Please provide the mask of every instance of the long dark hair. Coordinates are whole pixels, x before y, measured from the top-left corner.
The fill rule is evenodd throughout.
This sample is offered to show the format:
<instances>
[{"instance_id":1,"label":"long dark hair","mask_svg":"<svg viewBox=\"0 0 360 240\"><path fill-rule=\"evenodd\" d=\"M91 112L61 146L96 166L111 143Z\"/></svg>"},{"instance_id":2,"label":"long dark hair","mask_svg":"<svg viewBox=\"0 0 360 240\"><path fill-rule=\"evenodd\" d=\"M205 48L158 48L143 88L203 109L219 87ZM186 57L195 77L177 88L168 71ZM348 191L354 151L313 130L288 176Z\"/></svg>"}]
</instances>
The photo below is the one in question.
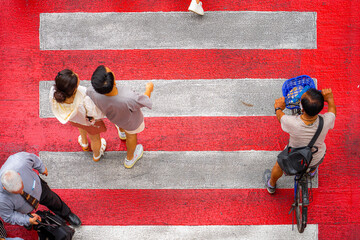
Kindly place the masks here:
<instances>
[{"instance_id":1,"label":"long dark hair","mask_svg":"<svg viewBox=\"0 0 360 240\"><path fill-rule=\"evenodd\" d=\"M76 90L77 89L78 79L77 75L72 71L68 69L63 69L65 70L60 71L55 78L55 87L54 98L57 102L62 103L68 98L72 96Z\"/></svg>"}]
</instances>

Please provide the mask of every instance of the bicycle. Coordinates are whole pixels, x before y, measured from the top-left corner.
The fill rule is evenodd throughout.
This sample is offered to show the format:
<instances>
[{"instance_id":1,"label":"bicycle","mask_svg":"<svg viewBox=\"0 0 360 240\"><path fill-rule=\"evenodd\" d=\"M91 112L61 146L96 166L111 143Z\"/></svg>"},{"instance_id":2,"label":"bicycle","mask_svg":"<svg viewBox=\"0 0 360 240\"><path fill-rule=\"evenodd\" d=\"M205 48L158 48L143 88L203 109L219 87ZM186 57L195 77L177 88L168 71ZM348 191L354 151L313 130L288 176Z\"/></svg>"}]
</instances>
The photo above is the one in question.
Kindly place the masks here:
<instances>
[{"instance_id":1,"label":"bicycle","mask_svg":"<svg viewBox=\"0 0 360 240\"><path fill-rule=\"evenodd\" d=\"M308 171L305 173L300 175L296 175L294 178L294 202L291 207L289 214L291 214L291 212L295 210L295 212L297 223L298 232L303 233L305 228L306 228L307 222L307 208L310 203L309 185L310 183L310 190L312 187L311 177Z\"/></svg>"},{"instance_id":2,"label":"bicycle","mask_svg":"<svg viewBox=\"0 0 360 240\"><path fill-rule=\"evenodd\" d=\"M289 214L290 214L295 210L296 219L297 223L297 228L300 233L303 233L305 229L307 224L307 220L308 206L310 202L310 198L308 189L310 184L310 190L312 187L312 185L310 173L311 169L309 167L306 172L299 174L295 175L294 180L294 202L291 207ZM284 82L282 89L283 95L285 98L286 109L287 108L291 110L292 115L301 114L300 103L301 97L308 89L312 88L316 88L313 80L308 75L302 75L297 77L289 79Z\"/></svg>"}]
</instances>

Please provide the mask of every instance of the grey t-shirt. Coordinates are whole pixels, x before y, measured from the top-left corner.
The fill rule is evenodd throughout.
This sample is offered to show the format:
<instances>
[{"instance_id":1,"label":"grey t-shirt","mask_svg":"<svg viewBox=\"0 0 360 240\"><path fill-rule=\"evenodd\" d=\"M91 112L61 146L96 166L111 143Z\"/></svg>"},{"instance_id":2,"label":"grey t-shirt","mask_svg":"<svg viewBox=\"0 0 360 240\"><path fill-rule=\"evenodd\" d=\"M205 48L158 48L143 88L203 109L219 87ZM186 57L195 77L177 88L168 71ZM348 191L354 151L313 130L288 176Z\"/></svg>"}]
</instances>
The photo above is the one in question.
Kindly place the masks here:
<instances>
[{"instance_id":1,"label":"grey t-shirt","mask_svg":"<svg viewBox=\"0 0 360 240\"><path fill-rule=\"evenodd\" d=\"M319 118L317 118L313 124L307 125L301 120L300 115L295 116L285 115L281 118L281 124L282 130L290 134L289 142L289 146L294 148L307 146L311 140L315 133L318 127L319 123ZM315 166L323 157L326 151L326 146L324 141L329 129L331 129L334 127L335 119L335 114L331 112L328 112L324 114L318 114L323 117L324 121L324 125L322 130L317 140L314 145L314 146L318 147L318 152L314 154L310 166Z\"/></svg>"},{"instance_id":2,"label":"grey t-shirt","mask_svg":"<svg viewBox=\"0 0 360 240\"><path fill-rule=\"evenodd\" d=\"M152 102L149 97L143 94L139 94L133 91L127 86L117 86L118 94L115 96L107 96L103 94L100 94L95 91L91 85L87 90L86 93L92 100L95 104L106 116L111 122L115 124L119 127L124 129L128 131L133 131L137 129L142 123L144 118L142 113L140 109L143 107L152 108Z\"/></svg>"}]
</instances>

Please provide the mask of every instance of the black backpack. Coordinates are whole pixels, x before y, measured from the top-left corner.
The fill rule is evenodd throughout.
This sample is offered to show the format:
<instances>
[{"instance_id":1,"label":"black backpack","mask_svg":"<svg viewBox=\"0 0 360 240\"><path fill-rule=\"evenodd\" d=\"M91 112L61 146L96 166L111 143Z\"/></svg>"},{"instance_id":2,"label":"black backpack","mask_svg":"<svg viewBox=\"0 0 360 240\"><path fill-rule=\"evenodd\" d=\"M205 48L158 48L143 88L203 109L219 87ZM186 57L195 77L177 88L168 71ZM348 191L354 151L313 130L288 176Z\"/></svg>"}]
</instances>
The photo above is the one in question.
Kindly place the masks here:
<instances>
[{"instance_id":1,"label":"black backpack","mask_svg":"<svg viewBox=\"0 0 360 240\"><path fill-rule=\"evenodd\" d=\"M59 216L53 214L49 211L40 211L40 210L35 213L37 214L41 217L41 221L38 225L34 225L34 229L38 232L39 240L71 240L75 232L75 230L67 225L65 220L63 219Z\"/></svg>"},{"instance_id":2,"label":"black backpack","mask_svg":"<svg viewBox=\"0 0 360 240\"><path fill-rule=\"evenodd\" d=\"M286 175L294 175L301 174L305 172L309 166L313 157L312 155L318 151L318 148L314 145L323 128L323 118L319 115L319 125L317 130L314 136L310 142L307 146L298 148L293 148L288 146L277 156L277 161L279 165ZM312 151L313 146L317 150L313 153Z\"/></svg>"}]
</instances>

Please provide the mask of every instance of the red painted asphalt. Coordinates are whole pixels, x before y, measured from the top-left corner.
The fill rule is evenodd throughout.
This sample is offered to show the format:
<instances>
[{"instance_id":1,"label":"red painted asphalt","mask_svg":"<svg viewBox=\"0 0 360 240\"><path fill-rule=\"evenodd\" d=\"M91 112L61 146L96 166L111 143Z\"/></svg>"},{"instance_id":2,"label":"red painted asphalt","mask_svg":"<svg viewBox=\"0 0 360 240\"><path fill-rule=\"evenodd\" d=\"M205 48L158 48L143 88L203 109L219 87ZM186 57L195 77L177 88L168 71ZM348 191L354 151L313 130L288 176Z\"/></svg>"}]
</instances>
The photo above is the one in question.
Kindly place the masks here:
<instances>
[{"instance_id":1,"label":"red painted asphalt","mask_svg":"<svg viewBox=\"0 0 360 240\"><path fill-rule=\"evenodd\" d=\"M314 190L314 200L310 208L310 223L319 224L319 239L360 239L360 163L360 120L360 108L358 102L360 98L359 46L360 10L358 1L325 0L321 1L308 0L304 1L270 0L260 3L254 0L246 1L204 1L205 11L317 11L317 49L313 50L154 50L100 51L39 51L39 16L40 12L167 11L186 11L189 1L127 1L97 0L78 3L74 0L62 1L20 1L6 0L2 2L0 36L0 107L2 114L0 121L0 165L12 153L24 150L37 153L41 151L76 151L76 131L68 126L63 126L53 119L39 119L39 81L53 79L56 72L66 67L71 68L79 74L81 79L88 79L97 65L105 64L115 71L118 79L176 79L247 78L288 78L305 73L317 79L319 88L332 87L338 111L335 129L330 132L326 141L328 149L326 160L320 168L319 188ZM292 195L291 190L279 190L275 196L270 196L262 189L234 190L61 190L57 191L82 218L85 224L113 225L144 224L166 225L170 224L191 225L284 224L291 224L291 218L287 214ZM274 117L209 117L190 118L146 118L147 129L140 137L145 149L153 151L160 150L170 151L211 150L229 151L238 150L279 150L287 141ZM114 129L111 125L107 134L111 144L110 150L123 150L125 145L118 145L119 141L114 134ZM10 234L17 233L26 239L35 239L34 234L30 234L17 227L9 227ZM97 199L104 199L110 204L101 207L97 204L88 200L93 192ZM125 209L123 203L128 199L135 200L139 203L132 209ZM109 218L93 219L93 213L103 216L109 212L108 205L113 205ZM74 195L82 201L73 202Z\"/></svg>"}]
</instances>

